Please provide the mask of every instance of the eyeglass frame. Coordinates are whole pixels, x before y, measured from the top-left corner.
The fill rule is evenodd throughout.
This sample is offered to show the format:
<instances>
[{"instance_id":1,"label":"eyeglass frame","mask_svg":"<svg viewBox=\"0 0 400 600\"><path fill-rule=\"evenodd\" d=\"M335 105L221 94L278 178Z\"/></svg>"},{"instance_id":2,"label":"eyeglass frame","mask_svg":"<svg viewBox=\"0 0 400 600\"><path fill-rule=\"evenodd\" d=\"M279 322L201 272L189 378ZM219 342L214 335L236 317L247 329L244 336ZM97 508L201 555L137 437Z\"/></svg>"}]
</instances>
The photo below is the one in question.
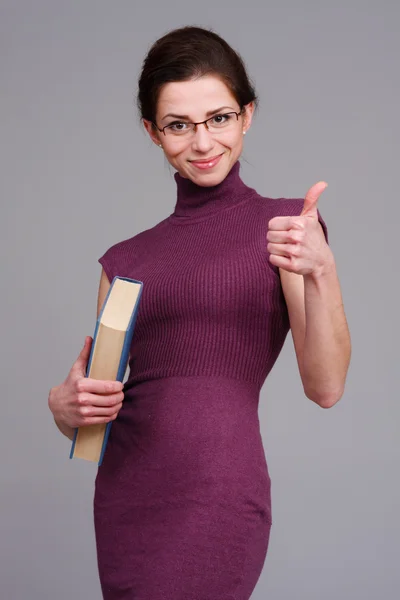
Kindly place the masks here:
<instances>
[{"instance_id":1,"label":"eyeglass frame","mask_svg":"<svg viewBox=\"0 0 400 600\"><path fill-rule=\"evenodd\" d=\"M224 116L230 114L235 114L238 120L240 115L242 115L244 111L244 107L242 107L240 111L241 112L231 111L223 113L217 113L211 117L203 121L199 122L188 122L185 124L194 126L191 131L195 132L198 125L204 124L207 130L209 130L207 123L211 120L217 116ZM161 131L166 137L166 134L164 130L174 124L176 121L171 123L160 129L154 121L152 123L160 133Z\"/></svg>"}]
</instances>

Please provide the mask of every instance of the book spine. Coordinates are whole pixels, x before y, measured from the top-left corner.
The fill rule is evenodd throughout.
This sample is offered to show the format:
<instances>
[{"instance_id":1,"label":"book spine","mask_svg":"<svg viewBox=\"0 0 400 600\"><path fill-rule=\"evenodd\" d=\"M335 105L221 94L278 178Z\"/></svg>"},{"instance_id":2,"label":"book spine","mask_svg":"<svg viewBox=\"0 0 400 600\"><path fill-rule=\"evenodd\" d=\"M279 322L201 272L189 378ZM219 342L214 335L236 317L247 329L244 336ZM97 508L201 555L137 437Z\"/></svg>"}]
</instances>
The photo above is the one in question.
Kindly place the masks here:
<instances>
[{"instance_id":1,"label":"book spine","mask_svg":"<svg viewBox=\"0 0 400 600\"><path fill-rule=\"evenodd\" d=\"M95 342L99 327L102 310L96 322L91 350L86 370L86 376L87 378L90 371L94 350ZM75 428L69 459L72 459L74 454L77 437L79 428ZM104 305L105 307L105 302Z\"/></svg>"},{"instance_id":2,"label":"book spine","mask_svg":"<svg viewBox=\"0 0 400 600\"><path fill-rule=\"evenodd\" d=\"M141 287L138 297L125 337L116 379L117 380L122 382L129 362L129 354L136 322L142 289ZM98 465L99 467L102 463L103 459L111 428L113 421L107 423Z\"/></svg>"}]
</instances>

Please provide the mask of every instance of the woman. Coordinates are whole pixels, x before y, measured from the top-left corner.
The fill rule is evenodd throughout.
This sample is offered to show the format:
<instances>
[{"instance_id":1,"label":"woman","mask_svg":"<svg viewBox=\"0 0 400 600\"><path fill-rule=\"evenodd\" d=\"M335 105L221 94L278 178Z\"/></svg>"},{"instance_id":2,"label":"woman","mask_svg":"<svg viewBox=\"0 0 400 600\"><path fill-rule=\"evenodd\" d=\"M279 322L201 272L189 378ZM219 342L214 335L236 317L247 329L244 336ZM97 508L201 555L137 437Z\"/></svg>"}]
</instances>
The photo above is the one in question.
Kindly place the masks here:
<instances>
[{"instance_id":1,"label":"woman","mask_svg":"<svg viewBox=\"0 0 400 600\"><path fill-rule=\"evenodd\" d=\"M248 600L259 578L267 552L271 522L270 481L261 438L257 411L260 390L291 328L305 395L324 409L333 406L342 396L350 355L350 342L333 255L327 243L327 229L316 207L325 183L314 184L304 199L265 199L242 181L239 174L244 135L250 127L257 100L240 57L216 34L194 26L171 31L155 43L145 60L139 82L138 102L145 130L176 170L177 200L173 214L154 227L111 247L99 260L103 268L99 287L98 312L115 274L144 281L143 293L131 351L129 377L124 387L116 382L100 382L84 377L91 341L90 337L64 383L50 391L49 406L61 431L72 439L74 427L114 420L104 458L95 481L94 513L100 582L105 600Z\"/></svg>"}]
</instances>

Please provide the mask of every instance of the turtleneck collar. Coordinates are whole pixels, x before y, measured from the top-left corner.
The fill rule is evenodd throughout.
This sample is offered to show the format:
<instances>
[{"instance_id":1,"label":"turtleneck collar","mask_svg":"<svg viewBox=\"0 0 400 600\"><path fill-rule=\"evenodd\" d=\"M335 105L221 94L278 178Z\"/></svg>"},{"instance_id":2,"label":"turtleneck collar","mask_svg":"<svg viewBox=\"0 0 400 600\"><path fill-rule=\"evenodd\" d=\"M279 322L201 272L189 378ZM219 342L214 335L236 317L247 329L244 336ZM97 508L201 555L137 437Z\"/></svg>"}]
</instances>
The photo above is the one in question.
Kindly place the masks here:
<instances>
[{"instance_id":1,"label":"turtleneck collar","mask_svg":"<svg viewBox=\"0 0 400 600\"><path fill-rule=\"evenodd\" d=\"M174 211L170 217L175 220L184 221L211 216L227 208L231 207L240 203L253 193L255 192L245 184L241 179L239 174L240 168L240 163L238 160L233 166L231 170L222 182L216 186L206 187L197 185L189 179L182 177L179 173L175 173L174 176L177 186L177 200Z\"/></svg>"}]
</instances>

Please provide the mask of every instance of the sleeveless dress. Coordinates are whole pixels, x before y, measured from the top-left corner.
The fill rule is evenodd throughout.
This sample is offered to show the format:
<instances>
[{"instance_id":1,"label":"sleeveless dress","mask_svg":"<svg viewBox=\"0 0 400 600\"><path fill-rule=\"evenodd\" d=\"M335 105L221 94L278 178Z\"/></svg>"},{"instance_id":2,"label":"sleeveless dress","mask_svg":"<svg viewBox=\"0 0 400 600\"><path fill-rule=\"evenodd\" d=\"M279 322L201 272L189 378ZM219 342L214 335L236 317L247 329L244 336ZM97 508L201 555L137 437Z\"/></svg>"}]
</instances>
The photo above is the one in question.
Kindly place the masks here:
<instances>
[{"instance_id":1,"label":"sleeveless dress","mask_svg":"<svg viewBox=\"0 0 400 600\"><path fill-rule=\"evenodd\" d=\"M123 406L112 426L104 458L95 478L94 515L98 568L104 600L248 600L260 576L267 553L271 524L271 484L260 432L258 409L260 390L278 356L290 327L278 270L268 260L266 235L269 218L279 215L299 215L304 199L265 199L241 180L238 161L221 184L205 189L175 173L177 200L174 212L156 226L113 246L99 260L110 280L117 275L143 280L143 292L132 343ZM326 236L326 225L319 217Z\"/></svg>"}]
</instances>

